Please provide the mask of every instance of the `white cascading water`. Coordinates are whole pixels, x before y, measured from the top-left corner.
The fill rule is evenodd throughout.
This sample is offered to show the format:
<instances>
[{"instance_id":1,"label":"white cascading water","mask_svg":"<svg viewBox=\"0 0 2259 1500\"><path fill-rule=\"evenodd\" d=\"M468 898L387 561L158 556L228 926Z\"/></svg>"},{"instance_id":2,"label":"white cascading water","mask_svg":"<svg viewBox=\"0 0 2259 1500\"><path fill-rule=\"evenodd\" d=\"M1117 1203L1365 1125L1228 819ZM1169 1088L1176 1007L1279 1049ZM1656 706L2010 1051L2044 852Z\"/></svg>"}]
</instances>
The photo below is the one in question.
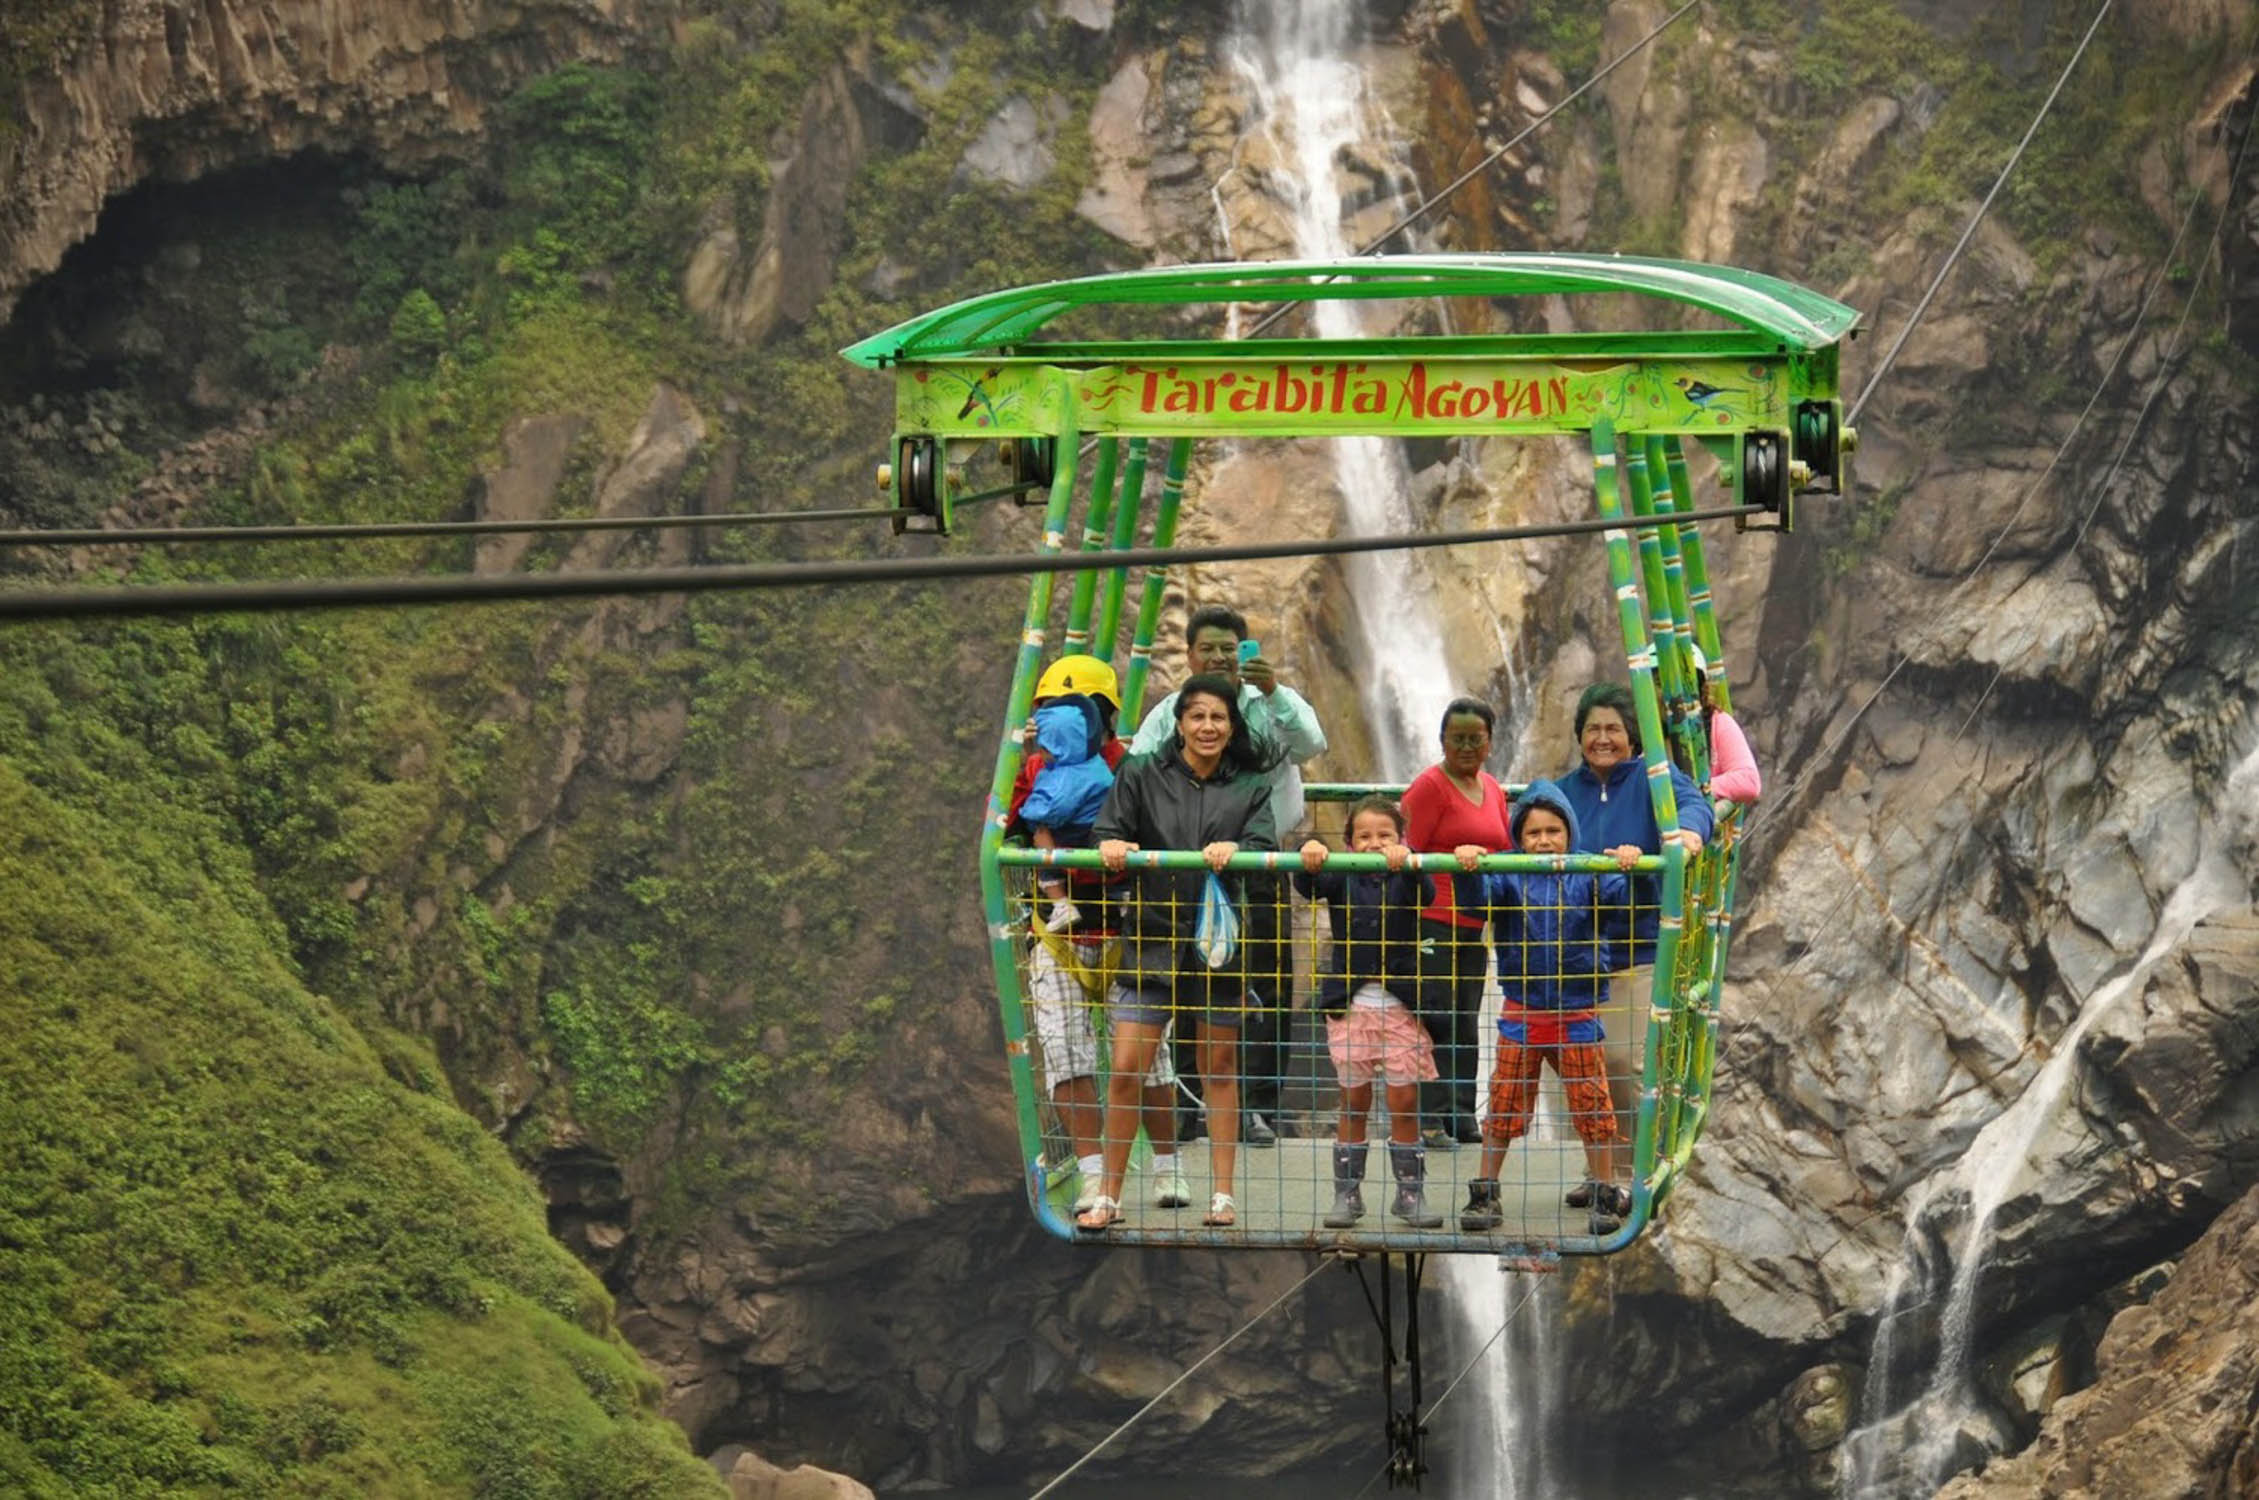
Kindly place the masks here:
<instances>
[{"instance_id":1,"label":"white cascading water","mask_svg":"<svg viewBox=\"0 0 2259 1500\"><path fill-rule=\"evenodd\" d=\"M1915 1244L1924 1212L1942 1193L1963 1190L1968 1203L1939 1317L1937 1360L1925 1389L1906 1405L1891 1409L1889 1368L1896 1324L1937 1295L1934 1271L1904 1265L1894 1274L1870 1365L1866 1408L1882 1414L1847 1439L1842 1491L1849 1500L1883 1500L1895 1494L1931 1494L1956 1469L1962 1421L1978 1402L1971 1361L1978 1285L1998 1214L2017 1190L2046 1169L2033 1152L2059 1115L2075 1080L2080 1044L2087 1032L2128 994L2138 994L2150 971L2207 917L2246 898L2245 878L2233 854L2239 823L2259 801L2259 742L2231 772L2217 805L2223 816L2203 820L2199 859L2165 902L2150 941L2132 965L2094 990L2056 1044L2047 1062L2017 1098L1984 1126L1949 1172L1933 1177L1910 1199L1907 1211L1908 1244ZM1892 1431L1910 1410L1923 1415L1893 1442Z\"/></svg>"},{"instance_id":2,"label":"white cascading water","mask_svg":"<svg viewBox=\"0 0 2259 1500\"><path fill-rule=\"evenodd\" d=\"M1286 174L1267 185L1289 210L1296 255L1306 259L1344 259L1357 249L1345 240L1337 162L1343 149L1387 133L1384 119L1368 104L1359 68L1350 53L1363 28L1356 0L1241 0L1230 60L1253 94L1253 128L1267 135ZM1354 607L1364 645L1363 694L1383 779L1408 779L1445 706L1456 694L1441 648L1440 630L1416 553L1369 553L1348 559ZM1402 451L1391 441L1365 437L1332 440L1346 528L1351 534L1382 534L1413 529ZM1310 304L1320 337L1355 337L1361 332L1356 302L1321 301Z\"/></svg>"},{"instance_id":3,"label":"white cascading water","mask_svg":"<svg viewBox=\"0 0 2259 1500\"><path fill-rule=\"evenodd\" d=\"M1304 259L1342 259L1358 250L1345 239L1337 162L1345 147L1393 136L1383 113L1369 100L1352 52L1363 31L1356 0L1241 0L1229 63L1248 85L1255 107L1250 129L1268 136L1275 159L1292 173L1265 185L1290 211L1295 254ZM1506 1330L1453 1398L1453 1473L1438 1475L1466 1500L1541 1500L1552 1491L1539 1465L1560 1376L1549 1319L1558 1315L1557 1296L1524 1295L1525 1281L1508 1282L1488 1260L1447 1255L1441 1280L1456 1314L1456 1359L1431 1379L1433 1392L1502 1327ZM1443 708L1460 693L1444 654L1441 625L1432 607L1433 588L1415 553L1374 553L1348 559L1354 609L1362 640L1362 692L1373 744L1380 758L1375 779L1405 781L1423 765ZM1345 531L1367 535L1414 530L1405 463L1395 443L1375 438L1332 439ZM1352 337L1361 331L1356 302L1310 303L1320 337ZM1541 1110L1531 1136L1549 1139L1551 1110ZM1479 1077L1488 1075L1492 1039L1486 1025Z\"/></svg>"}]
</instances>

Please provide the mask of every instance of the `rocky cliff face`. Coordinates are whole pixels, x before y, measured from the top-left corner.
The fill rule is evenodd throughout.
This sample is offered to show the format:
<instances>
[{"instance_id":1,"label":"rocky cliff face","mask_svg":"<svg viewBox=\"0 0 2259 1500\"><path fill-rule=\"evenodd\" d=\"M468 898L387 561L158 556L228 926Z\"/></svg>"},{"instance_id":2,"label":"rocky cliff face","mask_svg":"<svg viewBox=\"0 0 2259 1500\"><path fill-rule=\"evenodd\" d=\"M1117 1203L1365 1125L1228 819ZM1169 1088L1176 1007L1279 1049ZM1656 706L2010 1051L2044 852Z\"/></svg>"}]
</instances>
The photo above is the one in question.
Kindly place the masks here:
<instances>
[{"instance_id":1,"label":"rocky cliff face","mask_svg":"<svg viewBox=\"0 0 2259 1500\"><path fill-rule=\"evenodd\" d=\"M2248 1194L2223 1214L2180 1262L2153 1301L2127 1309L2111 1321L2094 1356L2098 1372L2093 1386L2062 1398L2049 1412L2037 1440L2023 1452L1945 1486L1939 1500L1982 1500L2045 1495L2071 1500L2133 1494L2161 1497L2230 1497L2259 1490L2259 1432L2254 1432L2251 1393L2259 1384L2259 1330L2252 1326L2255 1271L2259 1271L2259 1200Z\"/></svg>"},{"instance_id":2,"label":"rocky cliff face","mask_svg":"<svg viewBox=\"0 0 2259 1500\"><path fill-rule=\"evenodd\" d=\"M2239 349L2174 333L2185 283L2136 314L2183 208L2232 228L2201 260L2239 307L2250 244L2238 226L2255 179L2229 173L2251 107L2247 66L2208 69L2127 174L2135 221L1989 222L1873 397L1853 501L1812 506L1797 537L1718 536L1729 663L1772 788L1751 840L1720 1108L1693 1183L1649 1245L1579 1276L1559 1380L1588 1435L1659 1422L1685 1450L1684 1483L1775 1494L1783 1481L1907 1494L2028 1435L2052 1396L2080 1380L2088 1343L2132 1274L2174 1256L2253 1180L2254 853L2247 804L2254 747L2251 394ZM1810 282L1871 313L1846 380L1858 392L1975 202L1952 196L1880 225L1861 199L1952 128L1924 87L1826 92L1785 41L1700 28L1609 81L1605 122L1566 120L1514 154L1438 228L1445 244L1595 244L1595 209L1662 252L1749 264ZM1453 680L1501 700L1526 734L1516 773L1555 771L1569 760L1565 702L1591 677L1620 674L1598 561L1572 542L1449 563L1434 583ZM1422 6L1368 59L1385 97L1425 100L1425 151L1455 161L1472 131L1497 140L1563 91L1558 65L1515 44L1516 19L1473 6ZM1187 599L1231 598L1288 657L1333 724L1354 724L1362 660L1330 568L1278 563L1195 573ZM1436 525L1501 525L1574 513L1587 501L1575 453L1465 446L1417 477L1415 507ZM1203 475L1192 535L1328 534L1343 523L1324 460L1239 452ZM1199 105L1146 127L1244 170L1220 208L1239 238L1277 254L1276 208L1230 145L1243 101L1215 73ZM2250 17L2163 6L2144 19L2183 44ZM1660 4L1610 6L1600 51L1622 50L1666 15ZM2039 66L2028 41L1964 34L2016 77ZM1325 769L1354 777L1372 764L1352 728ZM1115 197L1106 213L1142 228L1169 216ZM2079 404L2114 369L2118 374L2083 427ZM1377 134L1366 161L1404 150Z\"/></svg>"},{"instance_id":3,"label":"rocky cliff face","mask_svg":"<svg viewBox=\"0 0 2259 1500\"><path fill-rule=\"evenodd\" d=\"M278 4L184 4L147 0L100 6L71 0L15 22L44 43L44 54L11 58L12 97L0 99L12 127L0 132L0 319L30 279L56 268L66 250L88 235L107 200L147 180L188 181L228 167L261 163L309 150L370 157L395 168L462 151L480 135L486 110L518 83L571 61L617 61L661 8L624 0L285 0Z\"/></svg>"},{"instance_id":4,"label":"rocky cliff face","mask_svg":"<svg viewBox=\"0 0 2259 1500\"><path fill-rule=\"evenodd\" d=\"M2028 210L1987 226L1868 408L1857 498L1812 506L1798 536L1719 535L1713 547L1738 702L1773 788L1752 835L1719 1110L1692 1182L1642 1248L1569 1278L1564 1452L1634 1426L1695 1491L1826 1494L1866 1457L1845 1436L1902 1408L1957 1438L1931 1466L1865 1475L1900 1492L2031 1434L2049 1405L2103 1369L2016 1472L2040 1472L2116 1410L2107 1375L2149 1315L2122 1311L2250 1185L2256 1164L2254 836L2234 774L2255 744L2251 307L2259 240L2233 226L2218 250L2163 252L2186 202L2240 227L2259 168L2232 169L2250 108L2249 7L2158 2L2126 12L2113 86L2171 73L2174 105L2102 93L2061 127L2120 174L2034 160ZM667 1202L675 1124L616 1154L590 1145L532 1016L496 1041L460 974L421 962L432 928L472 893L506 916L559 840L609 806L692 810L697 839L722 846L751 814L699 800L722 769L693 753L720 688L587 695L592 677L702 639L673 609L612 610L528 656L567 685L492 705L535 746L497 846L454 864L419 847L349 899L401 908L402 1021L450 1043L457 1094L544 1174L555 1230L603 1272L693 1440L819 1460L885 1483L1040 1475L1070 1459L1301 1270L1288 1260L1071 1251L1025 1227L995 1070L930 1064L994 1054L985 965L971 902L931 901L858 939L824 1005L861 1003L916 954L916 991L873 1022L889 1044L819 1105L836 1130L784 1132L760 1199ZM1856 390L1932 273L2022 120L1955 114L1954 80L2037 102L2073 18L2037 4L2011 29L1924 7L1815 8L1775 35L1706 12L1478 180L1431 228L1445 247L1629 248L1740 262L1809 282L1871 312L1849 379ZM511 82L570 58L622 58L661 38L659 8L626 4L221 4L127 4L22 86L0 169L0 308L75 241L122 186L312 148L406 162L457 147ZM1071 200L1124 259L1279 253L1289 231L1222 42L1231 18L1202 9L1145 25L1079 0L1056 18L1102 65L1089 96L1014 94L968 128L957 175L1027 192L1088 146ZM1623 0L1583 27L1544 6L1433 2L1377 9L1363 57L1391 121L1338 162L1357 242L1531 119L1667 11ZM929 838L928 814L986 778L987 712L1003 681L995 654L954 641L912 674L825 612L823 689L759 645L732 661L780 787L849 788L875 848ZM853 256L849 179L928 129L912 84L860 53L808 83L771 146L758 226L719 209L682 248L683 300L711 337L739 354L815 318L821 290ZM1566 702L1619 660L1600 558L1586 544L1541 541L1428 564L1451 678L1508 706L1521 774L1567 762ZM1140 1434L1137 1465L1258 1471L1337 1457L1365 1440L1370 1341L1347 1294L1300 1300ZM1326 772L1361 777L1374 760L1354 683L1373 670L1335 567L1289 562L1194 571L1175 601L1235 600L1336 729ZM652 391L638 432L608 447L586 495L608 512L660 508L698 481L718 509L760 447L724 390ZM1567 446L1484 444L1408 454L1421 521L1496 526L1582 514L1589 463ZM1332 534L1341 497L1319 453L1204 455L1184 537ZM515 411L478 492L490 514L533 514L584 498L565 484L581 416ZM879 299L909 274L894 256L862 255L857 287ZM956 601L1005 639L1017 607L1001 593ZM820 905L783 894L772 927L824 933ZM2053 469L2049 460L2122 350L2124 368ZM753 982L717 972L710 1010L749 1011ZM867 791L914 775L920 822ZM1520 315L1552 327L1621 310L1553 305ZM1966 1330L1941 1327L1970 1248ZM981 539L1018 546L1026 521L996 517ZM754 1033L763 1060L790 1051L782 1025Z\"/></svg>"}]
</instances>

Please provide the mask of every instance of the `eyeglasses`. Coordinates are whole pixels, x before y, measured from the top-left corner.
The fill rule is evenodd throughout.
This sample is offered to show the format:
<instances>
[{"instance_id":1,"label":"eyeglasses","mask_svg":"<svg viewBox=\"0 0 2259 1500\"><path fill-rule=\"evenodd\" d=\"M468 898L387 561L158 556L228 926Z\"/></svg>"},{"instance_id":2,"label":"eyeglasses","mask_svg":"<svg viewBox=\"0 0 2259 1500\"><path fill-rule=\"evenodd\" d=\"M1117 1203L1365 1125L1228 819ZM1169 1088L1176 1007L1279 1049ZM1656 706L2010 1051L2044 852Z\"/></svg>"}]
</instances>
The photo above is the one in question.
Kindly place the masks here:
<instances>
[{"instance_id":1,"label":"eyeglasses","mask_svg":"<svg viewBox=\"0 0 2259 1500\"><path fill-rule=\"evenodd\" d=\"M1480 749L1489 743L1490 737L1488 733L1450 735L1443 737L1442 743L1446 748L1465 749Z\"/></svg>"}]
</instances>

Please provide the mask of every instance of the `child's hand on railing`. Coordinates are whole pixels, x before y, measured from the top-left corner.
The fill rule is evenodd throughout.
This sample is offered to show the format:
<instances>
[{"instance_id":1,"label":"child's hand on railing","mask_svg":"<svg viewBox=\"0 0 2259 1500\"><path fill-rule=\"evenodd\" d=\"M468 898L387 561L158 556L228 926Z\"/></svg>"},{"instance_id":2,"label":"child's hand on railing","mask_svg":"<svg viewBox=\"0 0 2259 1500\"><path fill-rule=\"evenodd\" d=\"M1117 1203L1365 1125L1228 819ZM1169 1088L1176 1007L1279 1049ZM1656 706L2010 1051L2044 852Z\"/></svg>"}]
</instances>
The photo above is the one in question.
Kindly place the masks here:
<instances>
[{"instance_id":1,"label":"child's hand on railing","mask_svg":"<svg viewBox=\"0 0 2259 1500\"><path fill-rule=\"evenodd\" d=\"M1669 844L1675 843L1683 846L1689 859L1696 857L1702 852L1704 841L1700 834L1690 829L1676 829L1662 834L1662 842Z\"/></svg>"},{"instance_id":2,"label":"child's hand on railing","mask_svg":"<svg viewBox=\"0 0 2259 1500\"><path fill-rule=\"evenodd\" d=\"M1100 840L1098 847L1102 868L1111 873L1121 873L1126 867L1127 855L1138 850L1140 846L1133 842L1116 839Z\"/></svg>"},{"instance_id":3,"label":"child's hand on railing","mask_svg":"<svg viewBox=\"0 0 2259 1500\"><path fill-rule=\"evenodd\" d=\"M1205 846L1202 851L1203 858L1212 871L1220 873L1224 870L1228 862L1238 851L1237 842L1225 841L1218 841Z\"/></svg>"},{"instance_id":4,"label":"child's hand on railing","mask_svg":"<svg viewBox=\"0 0 2259 1500\"><path fill-rule=\"evenodd\" d=\"M1470 844L1463 844L1455 847L1453 855L1461 870L1471 873L1476 870L1478 861L1490 851L1480 845Z\"/></svg>"},{"instance_id":5,"label":"child's hand on railing","mask_svg":"<svg viewBox=\"0 0 2259 1500\"><path fill-rule=\"evenodd\" d=\"M1605 856L1614 858L1622 870L1632 870L1644 853L1637 845L1626 844L1603 851Z\"/></svg>"},{"instance_id":6,"label":"child's hand on railing","mask_svg":"<svg viewBox=\"0 0 2259 1500\"><path fill-rule=\"evenodd\" d=\"M1411 853L1408 847L1398 843L1391 843L1383 847L1382 852L1389 872L1401 872Z\"/></svg>"},{"instance_id":7,"label":"child's hand on railing","mask_svg":"<svg viewBox=\"0 0 2259 1500\"><path fill-rule=\"evenodd\" d=\"M1330 851L1322 841L1313 838L1305 842L1299 851L1302 865L1305 871L1316 874L1321 868Z\"/></svg>"}]
</instances>

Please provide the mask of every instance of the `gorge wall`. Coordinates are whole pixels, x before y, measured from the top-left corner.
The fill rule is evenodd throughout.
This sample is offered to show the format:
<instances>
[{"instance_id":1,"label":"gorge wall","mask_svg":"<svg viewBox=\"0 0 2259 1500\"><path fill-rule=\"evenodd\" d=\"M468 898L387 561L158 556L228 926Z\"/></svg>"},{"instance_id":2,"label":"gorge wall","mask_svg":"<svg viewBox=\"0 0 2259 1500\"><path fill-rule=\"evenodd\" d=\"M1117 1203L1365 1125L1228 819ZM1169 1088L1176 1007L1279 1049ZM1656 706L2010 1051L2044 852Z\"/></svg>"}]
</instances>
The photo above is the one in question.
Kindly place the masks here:
<instances>
[{"instance_id":1,"label":"gorge wall","mask_svg":"<svg viewBox=\"0 0 2259 1500\"><path fill-rule=\"evenodd\" d=\"M1983 1482L2014 1494L2103 1432L2144 1462L2111 1375L2199 1290L2172 1263L2226 1276L2253 1174L2254 830L2236 773L2255 745L2252 453L2249 6L2156 2L2126 7L1864 413L1857 497L1811 505L1799 534L1718 538L1735 697L1773 788L1751 835L1718 1112L1689 1187L1635 1252L1565 1276L1567 1449L1635 1422L1682 1490L1830 1494L1864 1459L1847 1434L1892 1417L1953 1432L1936 1475L1885 1466L1862 1477L1893 1493L2047 1433ZM1054 1472L1303 1270L1296 1258L1085 1252L1042 1239L1021 1211L967 837L985 788L1017 590L991 585L29 636L7 642L13 680L41 685L0 743L49 816L124 826L57 748L60 724L98 721L246 876L276 963L342 1026L501 1140L544 1189L551 1232L600 1275L693 1449L813 1460L877 1483L1015 1481ZM130 185L273 162L366 159L359 209L303 232L363 279L336 294L366 311L295 315L324 351L257 396L109 421L84 364L24 353L3 373L17 456L94 438L65 493L102 515L307 519L788 508L862 491L886 426L885 391L829 357L846 339L971 290L1150 259L1277 254L1289 239L1225 51L1231 7L485 4L215 4L53 11L0 142L0 299L47 351L85 332L65 254ZM1980 20L1879 3L1708 6L1458 196L1427 230L1443 248L1615 248L1737 262L1807 282L1870 313L1847 379L1862 387L2086 21L2045 2ZM1339 164L1354 223L1371 232L1501 143L1668 11L1434 1L1372 7L1361 55L1390 122ZM1323 1278L1146 1425L1119 1470L1258 1473L1363 1455L1372 1354L1362 1305ZM1431 577L1459 682L1508 706L1518 775L1567 763L1566 703L1614 660L1611 604L1592 548L1541 541L1438 562ZM1289 561L1194 570L1172 601L1235 600L1336 731L1324 774L1364 775L1357 636L1333 565ZM1411 454L1421 519L1470 528L1579 515L1587 487L1573 451L1489 443ZM1204 453L1184 538L1328 535L1343 525L1330 475L1312 454ZM327 557L305 568L533 567L866 554L870 536L679 539ZM145 245L91 242L158 335L116 358L144 386L188 386L161 230ZM1933 1386L1952 1280L1979 1210L1988 1223L1964 1388ZM1450 315L1563 327L1620 310L1558 304ZM990 512L957 547L1026 546L1027 518ZM129 1393L152 1411L220 1400L195 1381ZM449 206L389 239L409 187ZM27 955L94 939L27 931ZM26 392L71 387L67 422Z\"/></svg>"}]
</instances>

